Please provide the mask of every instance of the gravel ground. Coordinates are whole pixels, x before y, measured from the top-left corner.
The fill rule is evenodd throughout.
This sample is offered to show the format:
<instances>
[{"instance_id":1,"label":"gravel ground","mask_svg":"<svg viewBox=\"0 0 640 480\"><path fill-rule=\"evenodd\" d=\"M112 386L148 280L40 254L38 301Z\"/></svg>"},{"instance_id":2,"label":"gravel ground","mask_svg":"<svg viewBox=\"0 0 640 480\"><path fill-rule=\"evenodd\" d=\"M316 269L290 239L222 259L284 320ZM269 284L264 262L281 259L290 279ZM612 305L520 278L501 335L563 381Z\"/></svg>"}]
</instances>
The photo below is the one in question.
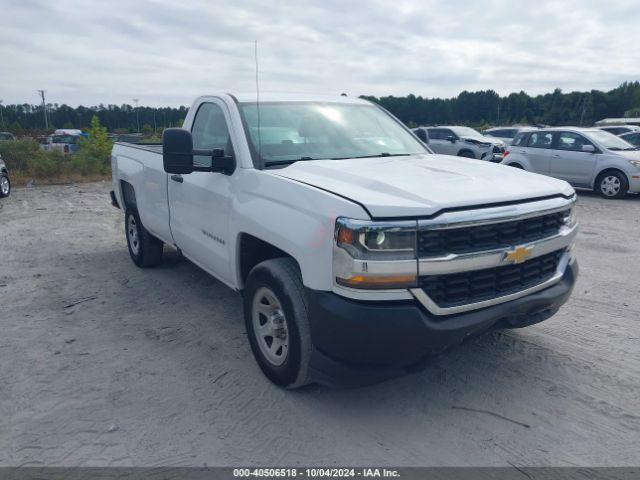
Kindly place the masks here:
<instances>
[{"instance_id":1,"label":"gravel ground","mask_svg":"<svg viewBox=\"0 0 640 480\"><path fill-rule=\"evenodd\" d=\"M486 334L431 361L423 371L367 388L344 390L313 387L297 392L280 391L263 377L251 356L242 319L240 296L169 250L163 267L141 271L130 261L123 233L123 214L109 205L109 183L13 190L12 197L0 201L0 465L166 466L270 464L484 466L631 466L640 464L640 241L640 198L608 202L588 193L581 194L578 206L581 228L577 248L582 273L572 299L554 318L528 329Z\"/></svg>"}]
</instances>

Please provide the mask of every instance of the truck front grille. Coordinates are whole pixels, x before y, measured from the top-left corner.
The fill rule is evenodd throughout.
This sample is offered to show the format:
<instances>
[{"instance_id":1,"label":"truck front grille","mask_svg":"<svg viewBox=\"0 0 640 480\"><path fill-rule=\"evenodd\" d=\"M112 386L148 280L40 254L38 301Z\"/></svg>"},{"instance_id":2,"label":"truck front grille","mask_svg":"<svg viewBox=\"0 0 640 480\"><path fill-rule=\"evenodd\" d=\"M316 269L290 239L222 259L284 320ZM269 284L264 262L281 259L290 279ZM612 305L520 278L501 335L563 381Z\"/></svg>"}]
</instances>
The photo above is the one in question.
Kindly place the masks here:
<instances>
[{"instance_id":1,"label":"truck front grille","mask_svg":"<svg viewBox=\"0 0 640 480\"><path fill-rule=\"evenodd\" d=\"M420 287L440 308L447 308L490 300L524 290L542 283L551 278L558 269L558 265L564 251L563 249L538 257L517 265L509 265L486 269L453 274L425 276L420 278Z\"/></svg>"},{"instance_id":2,"label":"truck front grille","mask_svg":"<svg viewBox=\"0 0 640 480\"><path fill-rule=\"evenodd\" d=\"M564 212L558 212L536 217L500 223L467 227L446 229L432 229L424 228L419 231L418 238L418 257L424 258L444 256L451 253L458 254L484 251L525 244L558 234L563 222Z\"/></svg>"}]
</instances>

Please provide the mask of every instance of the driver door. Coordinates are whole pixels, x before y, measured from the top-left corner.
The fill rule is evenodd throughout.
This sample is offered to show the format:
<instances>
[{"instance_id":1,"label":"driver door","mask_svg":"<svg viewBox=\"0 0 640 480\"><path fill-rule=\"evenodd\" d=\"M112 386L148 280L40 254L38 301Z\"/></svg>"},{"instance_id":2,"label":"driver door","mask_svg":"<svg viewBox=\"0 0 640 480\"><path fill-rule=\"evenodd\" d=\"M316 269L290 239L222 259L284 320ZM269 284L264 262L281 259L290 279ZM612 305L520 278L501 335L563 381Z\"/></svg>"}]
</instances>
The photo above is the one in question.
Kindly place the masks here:
<instances>
[{"instance_id":1,"label":"driver door","mask_svg":"<svg viewBox=\"0 0 640 480\"><path fill-rule=\"evenodd\" d=\"M234 177L218 172L195 172L184 175L169 175L168 188L170 211L170 225L174 240L185 256L221 280L228 282L230 278L230 263L228 231L231 196L231 183ZM233 155L233 148L228 126L228 113L223 102L212 101L204 103L199 107L192 126L193 148L209 150L219 148L224 149L225 155ZM194 165L211 165L211 157L194 156Z\"/></svg>"}]
</instances>

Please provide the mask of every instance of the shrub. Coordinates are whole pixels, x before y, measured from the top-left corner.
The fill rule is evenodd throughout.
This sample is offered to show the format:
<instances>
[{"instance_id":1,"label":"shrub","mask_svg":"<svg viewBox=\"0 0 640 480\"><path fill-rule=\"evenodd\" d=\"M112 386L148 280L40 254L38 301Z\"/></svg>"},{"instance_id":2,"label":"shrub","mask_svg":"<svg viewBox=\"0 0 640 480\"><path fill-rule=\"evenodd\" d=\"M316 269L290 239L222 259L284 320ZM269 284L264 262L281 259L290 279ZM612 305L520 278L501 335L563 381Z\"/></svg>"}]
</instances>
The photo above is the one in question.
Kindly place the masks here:
<instances>
[{"instance_id":1,"label":"shrub","mask_svg":"<svg viewBox=\"0 0 640 480\"><path fill-rule=\"evenodd\" d=\"M27 172L29 167L29 161L38 155L41 151L39 144L34 139L20 139L22 140L10 141L0 141L0 154L7 165L10 171L13 170L20 172Z\"/></svg>"}]
</instances>

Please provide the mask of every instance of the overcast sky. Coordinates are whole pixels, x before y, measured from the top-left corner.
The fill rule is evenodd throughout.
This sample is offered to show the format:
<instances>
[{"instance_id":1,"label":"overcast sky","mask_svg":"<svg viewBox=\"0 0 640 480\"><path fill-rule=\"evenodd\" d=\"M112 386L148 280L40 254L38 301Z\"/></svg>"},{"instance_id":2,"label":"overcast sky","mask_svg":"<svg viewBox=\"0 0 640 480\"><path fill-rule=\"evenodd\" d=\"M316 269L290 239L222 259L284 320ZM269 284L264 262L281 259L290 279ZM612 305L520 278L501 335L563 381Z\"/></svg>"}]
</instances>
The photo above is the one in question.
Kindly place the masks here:
<instances>
[{"instance_id":1,"label":"overcast sky","mask_svg":"<svg viewBox=\"0 0 640 480\"><path fill-rule=\"evenodd\" d=\"M6 103L38 103L36 89L46 89L48 102L69 104L130 103L138 97L141 105L188 105L195 96L219 91L244 92L255 90L254 39L258 40L261 90L270 91L310 92L385 95L415 94L430 97L451 97L463 90L493 89L502 94L523 90L536 95L558 87L566 91L614 88L626 80L640 80L640 7L638 0L486 1L374 0L360 1L338 0L285 1L269 0L143 0L74 1L70 0L0 0L0 98Z\"/></svg>"}]
</instances>

